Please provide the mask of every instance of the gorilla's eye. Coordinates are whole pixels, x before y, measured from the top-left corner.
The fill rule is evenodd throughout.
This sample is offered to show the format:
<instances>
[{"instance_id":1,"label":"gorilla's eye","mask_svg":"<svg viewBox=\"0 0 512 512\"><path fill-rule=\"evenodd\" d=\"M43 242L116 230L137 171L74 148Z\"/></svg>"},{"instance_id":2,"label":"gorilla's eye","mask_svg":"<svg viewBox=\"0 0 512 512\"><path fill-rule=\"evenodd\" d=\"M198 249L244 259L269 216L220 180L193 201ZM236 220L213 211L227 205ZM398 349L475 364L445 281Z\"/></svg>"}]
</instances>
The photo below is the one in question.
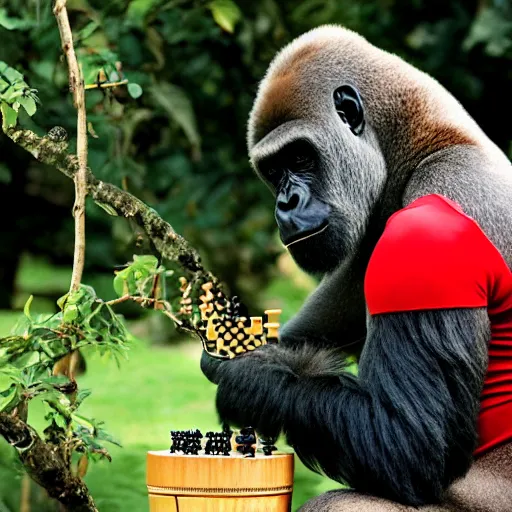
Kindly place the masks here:
<instances>
[{"instance_id":1,"label":"gorilla's eye","mask_svg":"<svg viewBox=\"0 0 512 512\"><path fill-rule=\"evenodd\" d=\"M354 134L359 135L363 132L365 121L362 100L357 90L349 85L345 85L336 89L333 95L335 107L338 114L343 121L348 124Z\"/></svg>"},{"instance_id":2,"label":"gorilla's eye","mask_svg":"<svg viewBox=\"0 0 512 512\"><path fill-rule=\"evenodd\" d=\"M312 170L315 164L314 159L308 154L298 154L293 157L289 163L290 169L294 172L298 173L299 172L304 172Z\"/></svg>"},{"instance_id":3,"label":"gorilla's eye","mask_svg":"<svg viewBox=\"0 0 512 512\"><path fill-rule=\"evenodd\" d=\"M277 186L280 180L280 175L279 170L274 166L269 166L264 166L260 167L260 170L265 179L274 186Z\"/></svg>"}]
</instances>

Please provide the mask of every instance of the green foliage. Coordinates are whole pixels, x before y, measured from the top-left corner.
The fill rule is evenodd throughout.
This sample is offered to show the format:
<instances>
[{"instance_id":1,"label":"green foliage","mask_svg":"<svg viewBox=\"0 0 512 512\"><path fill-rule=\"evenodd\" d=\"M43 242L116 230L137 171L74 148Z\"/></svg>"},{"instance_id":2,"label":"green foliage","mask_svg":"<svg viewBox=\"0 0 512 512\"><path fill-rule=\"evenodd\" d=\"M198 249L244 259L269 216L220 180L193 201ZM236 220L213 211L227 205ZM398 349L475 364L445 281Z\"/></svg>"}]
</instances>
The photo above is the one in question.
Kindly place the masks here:
<instances>
[{"instance_id":1,"label":"green foliage","mask_svg":"<svg viewBox=\"0 0 512 512\"><path fill-rule=\"evenodd\" d=\"M134 99L136 99L141 96L143 91L141 86L138 84L133 83L129 83L127 86L130 96Z\"/></svg>"},{"instance_id":2,"label":"green foliage","mask_svg":"<svg viewBox=\"0 0 512 512\"><path fill-rule=\"evenodd\" d=\"M169 430L198 428L203 432L220 429L214 406L216 387L204 378L198 366L198 360L201 348L199 344L182 343L172 346L154 346L145 339L138 339L133 342L129 358L119 370L110 363L101 359L97 354L87 354L88 369L85 375L79 377L80 386L94 389L93 393L79 408L83 416L104 419L109 431L122 441L123 448L113 447L109 450L113 461L108 464L95 464L90 466L85 480L101 512L119 512L125 510L128 502L130 512L148 512L148 499L145 484L147 451L169 448ZM307 499L340 485L305 468L297 457L296 461L292 511L297 510ZM0 497L8 510L19 510L21 480L14 469L5 446L0 438ZM265 305L270 308L276 299L289 311L296 296L303 296L302 291L286 283L286 294L277 297L272 290ZM55 505L43 502L34 486L32 494L32 510L39 512L55 512ZM41 418L34 417L35 427L43 429L46 423L43 419L43 408L35 402L33 415L42 410ZM0 328L13 321L10 314L4 321L5 312L0 312Z\"/></svg>"},{"instance_id":3,"label":"green foliage","mask_svg":"<svg viewBox=\"0 0 512 512\"><path fill-rule=\"evenodd\" d=\"M30 117L36 113L38 100L36 89L31 89L24 80L23 75L13 68L9 66L4 62L0 60L0 104L3 126L7 128L15 127L17 122L18 114L20 107L23 107L26 112Z\"/></svg>"},{"instance_id":4,"label":"green foliage","mask_svg":"<svg viewBox=\"0 0 512 512\"><path fill-rule=\"evenodd\" d=\"M322 23L339 23L364 34L372 43L395 52L436 77L455 94L486 131L507 152L510 147L512 128L497 121L508 99L512 10L509 2L490 0L477 9L471 4L450 0L432 10L430 1L324 0L243 2L228 0L193 1L137 0L104 3L97 0L69 2L77 51L88 85L128 80L127 85L109 89L87 90L88 118L98 138L91 137L89 162L97 177L123 186L149 203L200 250L207 265L227 283L229 291L241 295L254 308L261 282L268 282L274 274L274 262L283 249L276 238L271 196L250 170L246 150L246 123L258 83L275 52L295 36ZM50 3L27 0L5 0L0 16L0 58L24 74L28 83L37 88L45 108L30 119L31 126L43 133L56 124L62 124L72 138L75 131L74 112L68 92L65 60L60 59L60 47ZM112 223L98 208L89 208L88 217L95 227L90 234L87 268L111 268L128 260L134 252L133 230L123 223ZM34 235L38 249L56 257L72 257L71 244L54 242L72 239L72 223L55 226L56 236ZM0 171L0 179L30 162L28 155L25 163L18 158L5 163L9 172ZM26 190L41 180L42 169L34 169L27 178ZM46 200L56 202L68 185L59 183ZM14 123L14 113L4 107L4 119Z\"/></svg>"},{"instance_id":5,"label":"green foliage","mask_svg":"<svg viewBox=\"0 0 512 512\"><path fill-rule=\"evenodd\" d=\"M156 279L162 276L172 275L172 271L166 271L163 267L159 265L156 257L151 255L134 255L132 263L127 265L123 270L116 272L113 285L116 292L119 297L127 295L142 297L152 297L152 293L154 285Z\"/></svg>"},{"instance_id":6,"label":"green foliage","mask_svg":"<svg viewBox=\"0 0 512 512\"><path fill-rule=\"evenodd\" d=\"M104 442L117 443L102 427L102 423L82 416L76 412L90 393L87 389L76 392L75 380L54 373L55 365L62 357L82 348L92 346L102 353L106 353L115 357L125 356L128 343L128 334L122 321L107 303L97 299L95 292L91 287L83 285L77 291L61 297L58 302L60 309L58 314L31 314L32 296L26 303L23 316L14 327L10 336L0 339L0 412L11 412L15 410L17 414L26 417L29 402L36 399L44 402L46 411L44 435L47 442L68 444L71 450L83 453L88 458L108 457L108 453L103 446Z\"/></svg>"},{"instance_id":7,"label":"green foliage","mask_svg":"<svg viewBox=\"0 0 512 512\"><path fill-rule=\"evenodd\" d=\"M35 23L33 20L14 17L8 16L7 9L2 7L0 10L0 26L8 30L25 30L33 27Z\"/></svg>"},{"instance_id":8,"label":"green foliage","mask_svg":"<svg viewBox=\"0 0 512 512\"><path fill-rule=\"evenodd\" d=\"M209 4L209 8L211 9L213 17L217 24L229 33L233 33L237 23L241 18L242 14L238 6L231 0L214 0Z\"/></svg>"},{"instance_id":9,"label":"green foliage","mask_svg":"<svg viewBox=\"0 0 512 512\"><path fill-rule=\"evenodd\" d=\"M478 45L483 45L486 54L492 57L498 57L507 56L512 59L512 18L504 17L501 9L493 8L486 8L481 10L472 25L469 33L463 44L463 48L468 51L474 48Z\"/></svg>"},{"instance_id":10,"label":"green foliage","mask_svg":"<svg viewBox=\"0 0 512 512\"><path fill-rule=\"evenodd\" d=\"M59 299L58 304L61 310L55 314L30 314L31 297L27 302L24 309L24 316L18 321L9 337L0 339L0 371L6 372L14 378L12 373L14 368L30 372L31 379L39 379L46 378L54 365L59 359L73 351L92 344L102 353L108 352L117 357L124 356L127 348L128 334L121 320L107 303L99 300L91 287L82 285L78 291L69 294ZM35 380L28 383L27 386L34 384Z\"/></svg>"},{"instance_id":11,"label":"green foliage","mask_svg":"<svg viewBox=\"0 0 512 512\"><path fill-rule=\"evenodd\" d=\"M196 119L191 101L184 90L173 84L165 83L157 84L150 87L149 91L157 105L163 109L168 115L172 119L182 128L191 146L195 151L199 150L201 142L200 136L197 127Z\"/></svg>"}]
</instances>

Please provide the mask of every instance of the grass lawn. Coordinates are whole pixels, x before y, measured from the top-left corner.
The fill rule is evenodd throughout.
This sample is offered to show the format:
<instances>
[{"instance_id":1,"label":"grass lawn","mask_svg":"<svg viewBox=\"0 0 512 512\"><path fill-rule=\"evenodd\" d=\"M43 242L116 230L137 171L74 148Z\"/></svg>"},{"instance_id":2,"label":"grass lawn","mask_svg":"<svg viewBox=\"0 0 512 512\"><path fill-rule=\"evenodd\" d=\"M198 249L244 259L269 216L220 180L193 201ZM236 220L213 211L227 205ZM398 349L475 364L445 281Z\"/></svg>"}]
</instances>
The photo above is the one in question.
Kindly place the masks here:
<instances>
[{"instance_id":1,"label":"grass lawn","mask_svg":"<svg viewBox=\"0 0 512 512\"><path fill-rule=\"evenodd\" d=\"M182 343L172 346L151 344L141 339L133 343L128 359L118 368L114 361L102 360L95 352L85 353L88 365L87 373L79 378L79 387L92 389L93 393L85 402L81 411L85 415L103 420L108 431L122 443L123 447L111 446L112 463L102 462L90 466L86 481L101 512L146 512L148 507L145 479L145 455L148 450L165 449L170 445L169 430L198 428L203 431L218 429L214 406L215 386L209 383L199 370L200 344L189 338ZM21 483L20 474L15 471L9 447L2 441L0 445L0 512L19 511L19 500ZM293 500L294 511L309 498L339 485L308 470L297 459ZM273 306L283 306L287 298L279 299L279 291L286 289L290 296L290 287L276 281L270 288L268 294L272 298ZM0 336L6 336L19 313L0 312ZM39 490L32 491L33 512L56 510L43 502ZM42 408L34 404L30 419L35 426L41 425ZM290 303L303 292L297 291Z\"/></svg>"}]
</instances>

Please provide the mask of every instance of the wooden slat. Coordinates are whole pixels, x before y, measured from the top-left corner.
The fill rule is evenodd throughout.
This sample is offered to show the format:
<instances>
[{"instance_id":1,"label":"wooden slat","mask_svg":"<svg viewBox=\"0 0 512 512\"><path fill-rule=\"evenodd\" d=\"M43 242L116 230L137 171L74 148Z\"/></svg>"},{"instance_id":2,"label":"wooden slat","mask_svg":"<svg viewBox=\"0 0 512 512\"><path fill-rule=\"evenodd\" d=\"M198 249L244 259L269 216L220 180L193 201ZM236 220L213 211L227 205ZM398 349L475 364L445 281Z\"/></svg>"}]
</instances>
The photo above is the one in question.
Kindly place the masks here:
<instances>
[{"instance_id":1,"label":"wooden slat","mask_svg":"<svg viewBox=\"0 0 512 512\"><path fill-rule=\"evenodd\" d=\"M165 496L155 495L149 494L149 502L150 512L178 512L177 503L177 499L173 496Z\"/></svg>"},{"instance_id":2,"label":"wooden slat","mask_svg":"<svg viewBox=\"0 0 512 512\"><path fill-rule=\"evenodd\" d=\"M184 497L178 497L178 512L287 512L291 510L291 496L283 495L277 496L269 496L253 498L228 498L224 497L214 498Z\"/></svg>"}]
</instances>

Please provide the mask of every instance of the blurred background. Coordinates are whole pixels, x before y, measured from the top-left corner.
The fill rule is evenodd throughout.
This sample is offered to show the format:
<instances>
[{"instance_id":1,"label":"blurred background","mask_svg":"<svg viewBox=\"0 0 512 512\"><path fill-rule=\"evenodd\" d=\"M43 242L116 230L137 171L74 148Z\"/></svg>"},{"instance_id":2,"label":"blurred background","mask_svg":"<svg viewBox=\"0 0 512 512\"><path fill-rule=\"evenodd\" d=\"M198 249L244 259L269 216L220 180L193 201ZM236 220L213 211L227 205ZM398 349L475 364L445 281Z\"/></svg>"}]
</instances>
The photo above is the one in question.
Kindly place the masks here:
<instances>
[{"instance_id":1,"label":"blurred background","mask_svg":"<svg viewBox=\"0 0 512 512\"><path fill-rule=\"evenodd\" d=\"M272 197L249 168L246 150L246 122L258 84L276 51L302 32L325 23L338 23L361 33L377 46L397 54L439 80L457 98L496 143L512 156L512 6L509 0L262 0L258 2L241 0L68 0L68 9L87 84L96 82L99 66L109 79L126 77L133 86L87 92L89 131L89 164L96 176L128 190L153 207L197 248L207 266L258 315L266 307L282 307L284 321L293 314L316 283L298 270L280 245L274 224ZM218 428L213 404L215 389L199 372L200 343L178 336L168 319L126 305L122 311L135 337L129 359L121 367L86 352L87 370L78 385L94 390L83 410L103 422L124 447L112 449L113 462L100 462L90 469L86 480L101 512L146 511L145 452L169 447L169 429ZM73 255L73 183L54 169L44 167L0 134L0 215L4 225L0 247L0 335L7 335L29 295L34 295L34 311L57 311L55 300L68 291ZM42 134L58 124L74 137L76 118L67 87L67 69L61 55L59 37L49 0L0 0L0 60L21 71L30 86L37 89L42 103L34 117L20 116L20 124ZM111 217L92 202L87 206L87 250L85 283L92 285L104 300L116 297L112 285L113 269L145 251L136 228L123 219ZM20 510L21 472L7 446L0 439L0 512ZM307 470L298 463L294 493L294 510L308 498L339 485ZM31 492L32 511L57 510L34 485Z\"/></svg>"}]
</instances>

